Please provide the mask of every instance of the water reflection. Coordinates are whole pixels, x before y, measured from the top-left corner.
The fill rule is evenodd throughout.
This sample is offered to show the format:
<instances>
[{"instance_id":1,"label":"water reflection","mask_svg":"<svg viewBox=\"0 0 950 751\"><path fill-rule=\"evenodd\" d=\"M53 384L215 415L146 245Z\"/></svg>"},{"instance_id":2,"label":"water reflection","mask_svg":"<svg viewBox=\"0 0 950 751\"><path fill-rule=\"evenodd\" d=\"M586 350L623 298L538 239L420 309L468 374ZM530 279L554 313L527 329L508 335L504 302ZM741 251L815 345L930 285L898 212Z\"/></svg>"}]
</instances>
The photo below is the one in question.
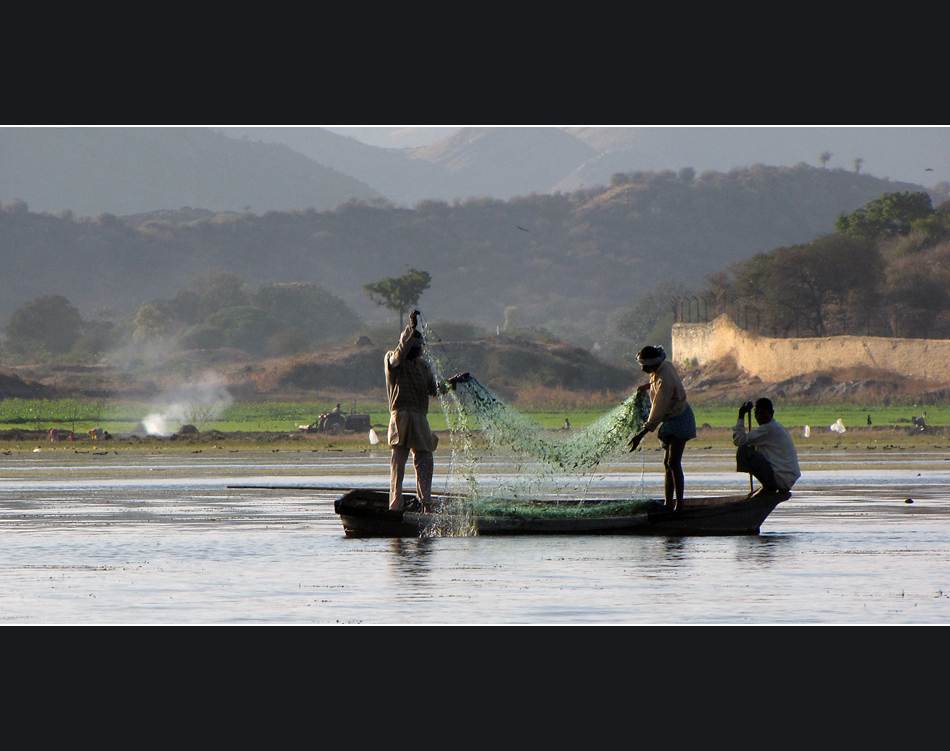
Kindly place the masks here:
<instances>
[{"instance_id":1,"label":"water reflection","mask_svg":"<svg viewBox=\"0 0 950 751\"><path fill-rule=\"evenodd\" d=\"M739 562L753 562L757 567L763 564L768 568L779 558L785 556L792 550L793 538L789 535L773 534L750 536L737 539L736 558Z\"/></svg>"},{"instance_id":2,"label":"water reflection","mask_svg":"<svg viewBox=\"0 0 950 751\"><path fill-rule=\"evenodd\" d=\"M432 566L431 556L434 551L434 538L398 538L390 540L394 567L400 578L411 584L426 583L427 577L431 574Z\"/></svg>"},{"instance_id":3,"label":"water reflection","mask_svg":"<svg viewBox=\"0 0 950 751\"><path fill-rule=\"evenodd\" d=\"M671 562L676 562L683 561L690 557L686 549L687 539L682 537L664 537L662 546L665 560Z\"/></svg>"}]
</instances>

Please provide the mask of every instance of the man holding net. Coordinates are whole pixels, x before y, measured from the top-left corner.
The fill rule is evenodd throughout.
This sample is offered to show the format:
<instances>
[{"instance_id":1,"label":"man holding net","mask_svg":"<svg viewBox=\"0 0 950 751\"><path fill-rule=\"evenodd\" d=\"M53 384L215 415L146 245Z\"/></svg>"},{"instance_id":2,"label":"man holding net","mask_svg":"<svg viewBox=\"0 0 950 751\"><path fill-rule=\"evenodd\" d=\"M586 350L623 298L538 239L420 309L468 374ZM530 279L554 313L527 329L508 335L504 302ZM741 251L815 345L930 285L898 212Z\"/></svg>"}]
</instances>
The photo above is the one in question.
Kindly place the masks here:
<instances>
[{"instance_id":1,"label":"man holding net","mask_svg":"<svg viewBox=\"0 0 950 751\"><path fill-rule=\"evenodd\" d=\"M438 437L431 432L427 417L430 398L445 392L448 387L455 388L456 383L464 380L467 374L456 375L446 383L438 384L423 351L424 340L417 328L420 311L411 310L410 323L402 333L396 348L385 355L385 377L390 410L388 441L392 450L389 509L402 511L404 506L402 488L409 452L413 454L417 496L424 512L432 510L431 491L434 461L433 453L438 444Z\"/></svg>"},{"instance_id":2,"label":"man holding net","mask_svg":"<svg viewBox=\"0 0 950 751\"><path fill-rule=\"evenodd\" d=\"M629 450L634 452L648 433L659 428L658 437L664 448L665 483L664 487L667 510L681 509L683 505L684 487L684 473L682 467L682 460L687 441L696 437L695 415L687 401L686 391L674 366L667 360L665 352L661 346L647 346L636 355L642 371L650 375L650 381L636 389L641 393L649 391L651 403L650 414L643 427L629 442Z\"/></svg>"}]
</instances>

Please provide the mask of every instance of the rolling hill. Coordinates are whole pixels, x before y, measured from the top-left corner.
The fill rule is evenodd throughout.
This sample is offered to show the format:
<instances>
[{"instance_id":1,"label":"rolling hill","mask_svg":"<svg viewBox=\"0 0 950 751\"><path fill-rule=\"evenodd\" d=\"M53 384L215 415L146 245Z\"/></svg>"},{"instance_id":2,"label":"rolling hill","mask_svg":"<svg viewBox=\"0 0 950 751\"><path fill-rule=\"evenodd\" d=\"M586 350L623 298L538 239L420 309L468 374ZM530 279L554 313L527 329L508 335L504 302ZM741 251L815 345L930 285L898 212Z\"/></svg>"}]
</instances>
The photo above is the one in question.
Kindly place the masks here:
<instances>
[{"instance_id":1,"label":"rolling hill","mask_svg":"<svg viewBox=\"0 0 950 751\"><path fill-rule=\"evenodd\" d=\"M18 203L5 204L0 214L0 265L3 269L0 321L5 322L19 304L43 294L62 294L86 314L106 307L125 317L149 300L168 299L209 268L232 271L254 286L267 282L311 282L338 296L368 321L387 318L387 310L375 307L362 293L363 284L401 274L410 266L430 272L433 282L420 303L430 319L472 322L489 329L532 326L597 343L606 335L608 318L669 279L680 285L698 284L706 274L758 253L801 242L832 231L838 213L853 211L885 192L920 190L920 186L886 181L850 171L807 167L775 168L757 165L724 173L634 173L615 179L611 185L566 194L521 196L504 201L485 197L457 202L422 201L413 210L370 202L349 202L326 211L214 212L191 209L85 219L37 213ZM933 192L934 205L948 199L948 194Z\"/></svg>"},{"instance_id":2,"label":"rolling hill","mask_svg":"<svg viewBox=\"0 0 950 751\"><path fill-rule=\"evenodd\" d=\"M34 128L0 127L0 203L22 200L35 211L58 213L65 210L81 216L95 216L104 212L119 215L188 207L220 211L263 211L302 208L330 209L350 199L377 200L381 195L358 180L315 162L285 145L227 138L206 128Z\"/></svg>"}]
</instances>

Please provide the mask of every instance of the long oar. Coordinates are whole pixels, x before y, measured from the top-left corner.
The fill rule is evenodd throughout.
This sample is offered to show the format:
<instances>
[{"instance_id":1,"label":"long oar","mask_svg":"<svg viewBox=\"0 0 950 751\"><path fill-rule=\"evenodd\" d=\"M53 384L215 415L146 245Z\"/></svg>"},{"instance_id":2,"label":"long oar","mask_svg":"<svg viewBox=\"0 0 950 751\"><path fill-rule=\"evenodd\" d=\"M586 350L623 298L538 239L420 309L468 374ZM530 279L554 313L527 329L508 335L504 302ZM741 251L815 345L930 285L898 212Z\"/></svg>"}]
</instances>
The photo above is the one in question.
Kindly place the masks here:
<instances>
[{"instance_id":1,"label":"long oar","mask_svg":"<svg viewBox=\"0 0 950 751\"><path fill-rule=\"evenodd\" d=\"M227 489L283 490L293 490L347 493L354 490L373 492L385 494L390 493L389 488L374 488L354 486L321 486L299 485L228 485ZM445 493L434 497L449 499L465 499L462 495Z\"/></svg>"},{"instance_id":2,"label":"long oar","mask_svg":"<svg viewBox=\"0 0 950 751\"><path fill-rule=\"evenodd\" d=\"M228 485L227 489L246 489L269 490L300 490L315 491L338 492L348 492L355 489L375 490L388 493L388 489L362 488L357 488L354 486L326 486L292 485Z\"/></svg>"}]
</instances>

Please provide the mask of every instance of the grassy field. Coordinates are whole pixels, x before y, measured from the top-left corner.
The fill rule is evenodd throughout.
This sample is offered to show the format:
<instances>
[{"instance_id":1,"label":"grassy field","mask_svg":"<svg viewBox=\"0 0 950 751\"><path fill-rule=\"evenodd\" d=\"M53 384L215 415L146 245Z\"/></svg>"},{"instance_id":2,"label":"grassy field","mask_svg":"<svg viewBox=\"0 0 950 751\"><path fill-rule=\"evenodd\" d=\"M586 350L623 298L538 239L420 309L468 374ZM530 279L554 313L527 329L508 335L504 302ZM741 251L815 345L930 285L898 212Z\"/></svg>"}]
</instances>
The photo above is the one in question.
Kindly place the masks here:
<instances>
[{"instance_id":1,"label":"grassy field","mask_svg":"<svg viewBox=\"0 0 950 751\"><path fill-rule=\"evenodd\" d=\"M920 417L926 412L926 424L936 426L950 426L950 405L906 406L892 406L818 405L814 406L792 405L776 405L776 419L788 428L810 426L812 430L827 429L839 419L848 428L866 426L869 415L873 426L889 427L912 426L912 417ZM739 404L732 407L714 407L694 406L698 426L707 423L713 427L730 427L736 423Z\"/></svg>"},{"instance_id":2,"label":"grassy field","mask_svg":"<svg viewBox=\"0 0 950 751\"><path fill-rule=\"evenodd\" d=\"M214 415L210 409L197 407L176 412L153 404L133 402L110 404L99 401L7 399L0 401L0 429L18 428L31 430L66 429L82 432L97 426L116 434L129 432L150 414L169 413L169 424L176 426L188 421L202 429L214 429L224 432L245 431L260 432L297 430L298 426L315 422L320 414L334 408L335 402L237 402L222 408ZM777 405L776 418L788 428L810 425L813 430L826 429L840 419L847 428L866 427L868 415L875 427L910 427L912 418L926 415L927 426L950 426L950 405L900 405L813 405ZM520 409L543 429L559 429L568 418L572 428L584 428L610 411L608 406L601 409ZM718 428L732 427L736 420L738 405L727 407L694 405L697 424ZM342 404L345 413L369 414L373 425L387 425L389 417L387 405L372 402ZM429 422L435 430L446 430L446 421L439 407L433 403Z\"/></svg>"}]
</instances>

